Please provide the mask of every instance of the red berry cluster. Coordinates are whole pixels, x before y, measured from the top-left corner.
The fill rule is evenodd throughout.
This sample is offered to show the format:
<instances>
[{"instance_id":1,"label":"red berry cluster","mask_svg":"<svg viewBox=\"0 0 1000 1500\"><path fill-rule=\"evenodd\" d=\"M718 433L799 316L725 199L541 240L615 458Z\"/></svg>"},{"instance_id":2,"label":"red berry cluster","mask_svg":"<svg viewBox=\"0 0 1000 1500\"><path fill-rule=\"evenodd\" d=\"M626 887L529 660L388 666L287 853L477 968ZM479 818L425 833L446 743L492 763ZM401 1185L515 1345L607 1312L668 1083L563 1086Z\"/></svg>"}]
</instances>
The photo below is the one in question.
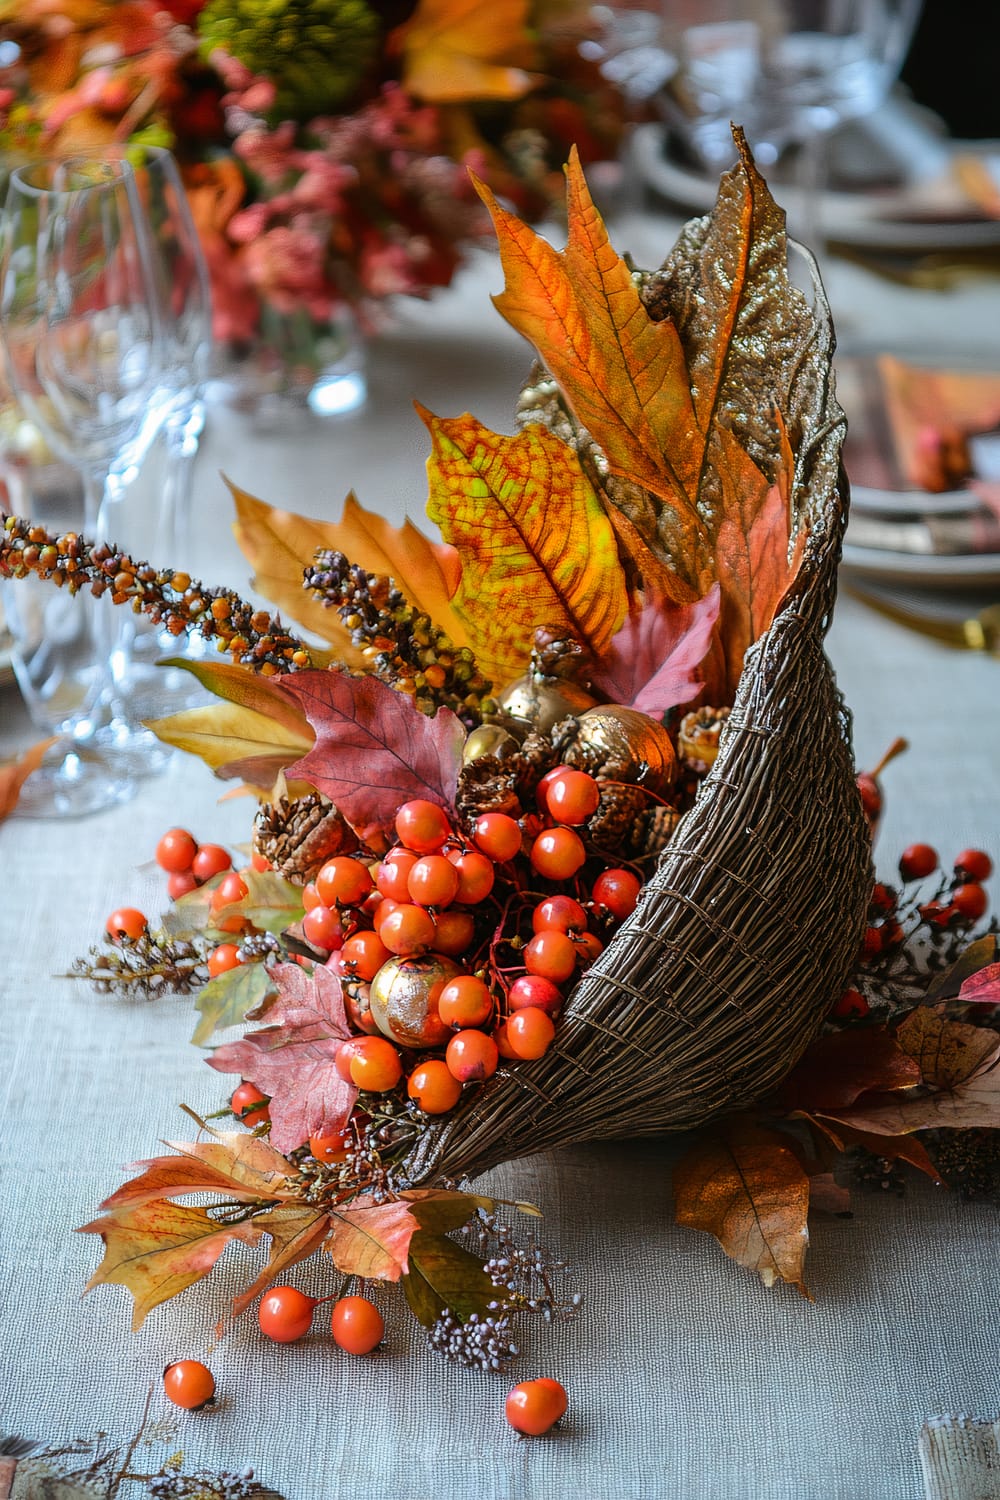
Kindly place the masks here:
<instances>
[{"instance_id":1,"label":"red berry cluster","mask_svg":"<svg viewBox=\"0 0 1000 1500\"><path fill-rule=\"evenodd\" d=\"M481 814L467 834L456 828L443 808L422 798L405 802L395 814L396 844L376 863L354 854L330 858L303 892L303 936L342 978L348 1014L357 1034L342 1045L336 1064L344 1077L364 1092L387 1093L404 1084L409 1099L428 1116L447 1113L458 1103L465 1085L491 1078L501 1059L534 1060L550 1048L567 988L600 951L608 931L634 909L642 884L636 872L594 859L578 830L594 814L601 796L597 780L584 772L562 765L549 772L538 785L538 812L519 820L498 811Z\"/></svg>"},{"instance_id":2,"label":"red berry cluster","mask_svg":"<svg viewBox=\"0 0 1000 1500\"><path fill-rule=\"evenodd\" d=\"M993 863L984 851L972 848L962 850L955 858L950 876L942 870L938 853L929 843L915 843L904 849L897 866L904 888L938 875L938 887L931 899L920 901L919 896L900 891L880 881L874 884L869 901L868 920L858 961L863 971L877 972L892 961L915 931L964 930L976 922L988 911L989 899L983 883L992 875ZM839 1021L862 1019L870 1013L869 1001L861 990L853 987L845 991L831 1009L830 1018Z\"/></svg>"}]
</instances>

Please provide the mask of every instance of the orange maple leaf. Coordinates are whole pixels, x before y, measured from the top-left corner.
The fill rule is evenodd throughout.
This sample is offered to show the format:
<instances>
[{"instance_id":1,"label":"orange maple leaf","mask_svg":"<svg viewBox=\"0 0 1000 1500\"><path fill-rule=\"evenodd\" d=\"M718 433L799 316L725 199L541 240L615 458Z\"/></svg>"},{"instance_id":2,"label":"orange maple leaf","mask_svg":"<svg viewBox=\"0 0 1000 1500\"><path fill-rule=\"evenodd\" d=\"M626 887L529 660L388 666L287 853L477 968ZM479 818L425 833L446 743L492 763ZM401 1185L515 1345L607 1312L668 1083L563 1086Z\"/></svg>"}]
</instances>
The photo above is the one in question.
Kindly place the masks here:
<instances>
[{"instance_id":1,"label":"orange maple leaf","mask_svg":"<svg viewBox=\"0 0 1000 1500\"><path fill-rule=\"evenodd\" d=\"M413 16L394 33L391 44L399 47L403 55L403 85L411 95L430 103L447 104L490 99L511 100L521 98L541 81L529 71L537 65L536 49L529 32L529 0L421 0Z\"/></svg>"},{"instance_id":2,"label":"orange maple leaf","mask_svg":"<svg viewBox=\"0 0 1000 1500\"><path fill-rule=\"evenodd\" d=\"M54 737L38 742L11 763L0 766L0 821L7 817L16 807L23 784L30 774L40 766L46 752L55 742Z\"/></svg>"}]
</instances>

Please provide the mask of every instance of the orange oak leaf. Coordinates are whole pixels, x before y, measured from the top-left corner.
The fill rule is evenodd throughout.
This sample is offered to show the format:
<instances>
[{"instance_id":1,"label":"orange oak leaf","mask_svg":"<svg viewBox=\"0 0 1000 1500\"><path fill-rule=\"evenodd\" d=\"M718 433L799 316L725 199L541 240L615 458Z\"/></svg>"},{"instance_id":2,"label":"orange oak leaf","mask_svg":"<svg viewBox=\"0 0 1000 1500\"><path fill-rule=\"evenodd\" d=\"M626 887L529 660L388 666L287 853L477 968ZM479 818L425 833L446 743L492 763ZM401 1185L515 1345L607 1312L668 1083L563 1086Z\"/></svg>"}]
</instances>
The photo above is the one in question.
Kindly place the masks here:
<instances>
[{"instance_id":1,"label":"orange oak leaf","mask_svg":"<svg viewBox=\"0 0 1000 1500\"><path fill-rule=\"evenodd\" d=\"M56 741L51 737L35 744L22 754L15 761L0 766L0 821L7 817L14 809L18 801L23 784L30 774L40 766L46 752Z\"/></svg>"},{"instance_id":2,"label":"orange oak leaf","mask_svg":"<svg viewBox=\"0 0 1000 1500\"><path fill-rule=\"evenodd\" d=\"M631 612L590 675L593 690L607 701L625 704L655 717L694 698L704 684L699 668L708 651L719 614L721 589L715 583L704 598L686 606L653 596L638 611Z\"/></svg>"},{"instance_id":3,"label":"orange oak leaf","mask_svg":"<svg viewBox=\"0 0 1000 1500\"><path fill-rule=\"evenodd\" d=\"M531 31L528 0L420 0L412 17L393 34L392 43L400 46L403 56L403 86L415 97L436 105L493 99L514 101L526 93L539 81L530 72L537 62Z\"/></svg>"},{"instance_id":4,"label":"orange oak leaf","mask_svg":"<svg viewBox=\"0 0 1000 1500\"><path fill-rule=\"evenodd\" d=\"M352 1199L350 1206L328 1210L333 1226L325 1247L338 1269L345 1274L396 1282L408 1269L408 1251L411 1238L420 1226L408 1203L403 1199L379 1203L365 1194Z\"/></svg>"},{"instance_id":5,"label":"orange oak leaf","mask_svg":"<svg viewBox=\"0 0 1000 1500\"><path fill-rule=\"evenodd\" d=\"M290 1163L266 1142L248 1134L228 1134L212 1140L189 1143L166 1142L177 1155L149 1159L133 1164L145 1169L141 1175L124 1184L101 1204L102 1209L112 1210L153 1200L209 1191L239 1198L281 1199L283 1185L294 1170Z\"/></svg>"},{"instance_id":6,"label":"orange oak leaf","mask_svg":"<svg viewBox=\"0 0 1000 1500\"><path fill-rule=\"evenodd\" d=\"M282 679L286 691L299 703L317 736L314 748L287 770L288 777L302 779L330 798L362 840L369 843L390 825L400 804L410 798L424 798L448 807L453 802L466 734L456 715L441 707L432 719L419 711L408 697L373 676L353 678L334 670L297 672Z\"/></svg>"},{"instance_id":7,"label":"orange oak leaf","mask_svg":"<svg viewBox=\"0 0 1000 1500\"><path fill-rule=\"evenodd\" d=\"M180 658L172 664L186 667L221 702L200 706L151 722L150 726L162 741L199 756L223 779L241 778L265 789L271 786L284 767L309 750L315 737L300 707L282 690L280 681L230 663L190 663Z\"/></svg>"},{"instance_id":8,"label":"orange oak leaf","mask_svg":"<svg viewBox=\"0 0 1000 1500\"><path fill-rule=\"evenodd\" d=\"M425 613L450 636L457 648L466 644L463 628L450 603L459 581L459 564L453 549L427 538L409 519L398 527L360 505L354 494L347 495L340 522L312 520L268 505L230 484L236 507L235 533L240 546L255 571L254 585L262 594L319 637L327 641L346 664L363 668L366 664L334 610L311 597L303 587L303 569L312 564L317 550L337 550L370 573L392 577L411 605Z\"/></svg>"},{"instance_id":9,"label":"orange oak leaf","mask_svg":"<svg viewBox=\"0 0 1000 1500\"><path fill-rule=\"evenodd\" d=\"M473 179L494 220L506 282L505 291L492 299L503 316L530 341L560 387L575 417L601 447L611 472L668 500L678 513L685 556L694 557L705 528L696 506L705 438L693 403L684 349L672 320L654 321L644 307L628 265L611 246L602 218L592 202L575 149L567 166L568 242L562 253L499 204L484 184Z\"/></svg>"},{"instance_id":10,"label":"orange oak leaf","mask_svg":"<svg viewBox=\"0 0 1000 1500\"><path fill-rule=\"evenodd\" d=\"M320 1248L330 1231L330 1220L325 1212L297 1204L285 1203L277 1206L256 1217L255 1222L259 1228L271 1237L271 1248L267 1264L248 1287L234 1298L231 1310L234 1317L239 1316L262 1291L281 1274L308 1257Z\"/></svg>"},{"instance_id":11,"label":"orange oak leaf","mask_svg":"<svg viewBox=\"0 0 1000 1500\"><path fill-rule=\"evenodd\" d=\"M104 1259L87 1284L87 1291L100 1284L121 1284L129 1290L134 1300L132 1329L137 1331L151 1310L208 1274L229 1242L237 1240L250 1246L258 1242L262 1229L252 1220L227 1226L212 1218L205 1209L180 1205L162 1198L121 1208L81 1227L79 1232L100 1234L105 1244Z\"/></svg>"},{"instance_id":12,"label":"orange oak leaf","mask_svg":"<svg viewBox=\"0 0 1000 1500\"><path fill-rule=\"evenodd\" d=\"M808 1297L803 1279L804 1263L808 1240L809 1178L787 1136L747 1121L733 1122L724 1133L699 1140L673 1169L676 1222L713 1233L727 1254L739 1264L759 1274L768 1287L779 1279L792 1284Z\"/></svg>"},{"instance_id":13,"label":"orange oak leaf","mask_svg":"<svg viewBox=\"0 0 1000 1500\"><path fill-rule=\"evenodd\" d=\"M947 1019L931 1007L920 1006L910 1013L897 1028L896 1037L901 1048L910 1055L918 1066L922 1081L933 1088L951 1089L963 1084L1000 1055L1000 1042L994 1030Z\"/></svg>"},{"instance_id":14,"label":"orange oak leaf","mask_svg":"<svg viewBox=\"0 0 1000 1500\"><path fill-rule=\"evenodd\" d=\"M526 666L536 627L570 634L600 657L623 622L627 607L625 574L618 557L614 531L573 450L542 426L531 426L512 437L492 433L469 414L451 420L437 418L417 405L435 443L428 467L430 486L428 513L461 558L461 580L454 601L481 669L495 682L506 684Z\"/></svg>"},{"instance_id":15,"label":"orange oak leaf","mask_svg":"<svg viewBox=\"0 0 1000 1500\"><path fill-rule=\"evenodd\" d=\"M329 1135L344 1126L358 1091L340 1076L334 1062L339 1045L351 1035L344 1007L339 977L331 970L317 964L309 975L296 963L277 965L271 973L279 996L268 1006L269 1025L215 1049L207 1061L217 1071L239 1074L270 1096L271 1140L279 1151L293 1150L315 1135Z\"/></svg>"}]
</instances>

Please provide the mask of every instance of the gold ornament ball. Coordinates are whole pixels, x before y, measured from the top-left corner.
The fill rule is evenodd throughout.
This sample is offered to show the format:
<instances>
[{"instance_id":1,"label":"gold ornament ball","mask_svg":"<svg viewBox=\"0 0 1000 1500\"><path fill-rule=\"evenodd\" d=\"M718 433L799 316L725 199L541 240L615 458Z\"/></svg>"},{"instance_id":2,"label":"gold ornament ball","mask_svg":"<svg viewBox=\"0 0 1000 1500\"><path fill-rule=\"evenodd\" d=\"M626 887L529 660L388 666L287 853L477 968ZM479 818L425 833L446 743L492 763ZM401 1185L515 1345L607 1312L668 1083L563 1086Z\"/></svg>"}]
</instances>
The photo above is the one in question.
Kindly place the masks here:
<instances>
[{"instance_id":1,"label":"gold ornament ball","mask_svg":"<svg viewBox=\"0 0 1000 1500\"><path fill-rule=\"evenodd\" d=\"M381 967L371 982L369 1000L371 1012L381 1032L398 1045L414 1049L425 1049L444 1045L454 1033L441 1019L438 1012L438 1001L442 988L462 971L459 965L447 957L432 952L414 957L393 957Z\"/></svg>"},{"instance_id":2,"label":"gold ornament ball","mask_svg":"<svg viewBox=\"0 0 1000 1500\"><path fill-rule=\"evenodd\" d=\"M668 794L676 778L676 755L671 737L663 725L642 712L623 705L607 704L589 710L578 717L579 731L574 749L583 750L583 764L596 775L645 787L660 796ZM571 751L566 758L572 764L578 759Z\"/></svg>"},{"instance_id":3,"label":"gold ornament ball","mask_svg":"<svg viewBox=\"0 0 1000 1500\"><path fill-rule=\"evenodd\" d=\"M508 715L527 722L539 733L548 733L554 726L565 718L579 715L599 701L583 688L569 680L541 678L530 672L511 684L500 699L501 709Z\"/></svg>"}]
</instances>

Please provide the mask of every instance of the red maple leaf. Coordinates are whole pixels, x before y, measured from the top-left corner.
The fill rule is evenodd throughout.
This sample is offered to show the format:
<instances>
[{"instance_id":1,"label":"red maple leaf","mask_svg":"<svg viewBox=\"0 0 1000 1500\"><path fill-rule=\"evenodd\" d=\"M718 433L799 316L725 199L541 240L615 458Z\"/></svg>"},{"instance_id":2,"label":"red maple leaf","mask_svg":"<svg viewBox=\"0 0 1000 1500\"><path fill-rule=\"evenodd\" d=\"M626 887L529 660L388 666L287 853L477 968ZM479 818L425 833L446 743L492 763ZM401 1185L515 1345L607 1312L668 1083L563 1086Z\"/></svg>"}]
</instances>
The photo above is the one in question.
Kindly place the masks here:
<instances>
[{"instance_id":1,"label":"red maple leaf","mask_svg":"<svg viewBox=\"0 0 1000 1500\"><path fill-rule=\"evenodd\" d=\"M270 1096L271 1144L279 1151L293 1150L314 1135L330 1135L345 1125L358 1091L338 1074L334 1061L339 1045L352 1035L346 1017L339 978L330 969L317 965L309 975L297 963L277 965L272 974L280 996L268 1011L270 1025L217 1048L207 1062L218 1071L238 1073Z\"/></svg>"},{"instance_id":2,"label":"red maple leaf","mask_svg":"<svg viewBox=\"0 0 1000 1500\"><path fill-rule=\"evenodd\" d=\"M592 675L593 687L609 701L621 703L657 717L676 706L691 701L704 682L697 669L709 650L720 607L721 591L715 583L703 598L683 606L657 596L649 600L641 610L628 616Z\"/></svg>"},{"instance_id":3,"label":"red maple leaf","mask_svg":"<svg viewBox=\"0 0 1000 1500\"><path fill-rule=\"evenodd\" d=\"M958 998L963 1002L972 1003L1000 1004L1000 961L986 966L970 976L961 985Z\"/></svg>"},{"instance_id":4,"label":"red maple leaf","mask_svg":"<svg viewBox=\"0 0 1000 1500\"><path fill-rule=\"evenodd\" d=\"M353 677L334 670L313 670L290 674L282 680L283 689L299 704L317 736L313 750L285 771L289 780L303 779L330 798L362 839L369 842L373 833L389 828L400 803L419 797L448 807L453 803L466 733L456 715L442 707L432 719L419 711L407 697L373 676Z\"/></svg>"}]
</instances>

